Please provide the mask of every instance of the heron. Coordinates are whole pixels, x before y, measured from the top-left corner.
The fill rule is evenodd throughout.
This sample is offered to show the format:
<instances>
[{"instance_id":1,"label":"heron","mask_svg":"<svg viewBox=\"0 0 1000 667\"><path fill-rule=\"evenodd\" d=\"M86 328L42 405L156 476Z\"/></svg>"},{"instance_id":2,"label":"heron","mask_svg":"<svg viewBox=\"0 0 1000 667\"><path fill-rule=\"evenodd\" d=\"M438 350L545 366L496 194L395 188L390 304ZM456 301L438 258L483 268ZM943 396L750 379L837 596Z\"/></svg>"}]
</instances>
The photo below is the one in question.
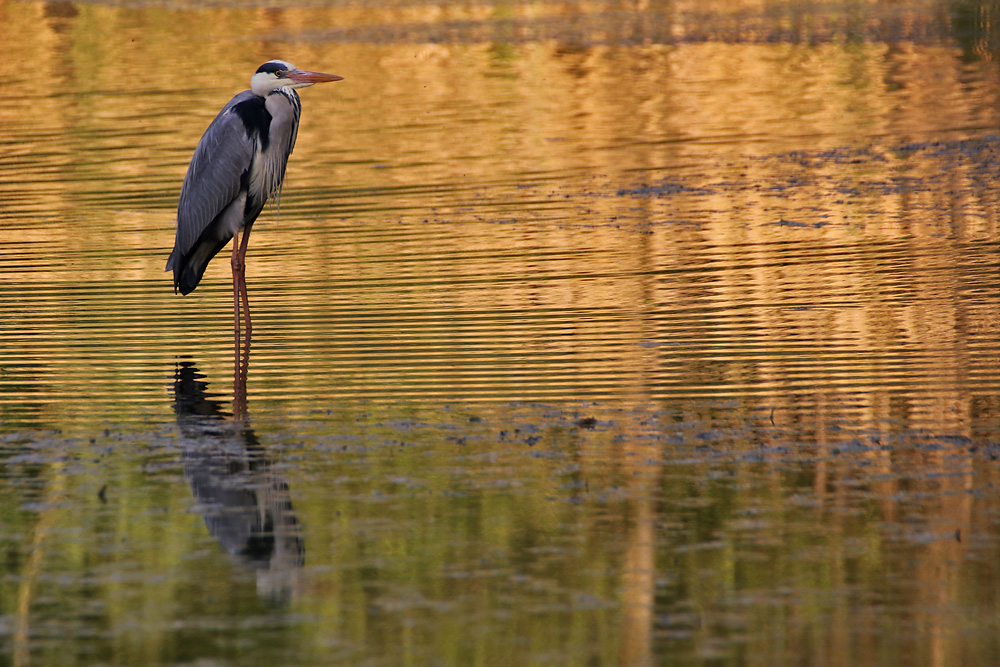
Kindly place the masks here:
<instances>
[{"instance_id":1,"label":"heron","mask_svg":"<svg viewBox=\"0 0 1000 667\"><path fill-rule=\"evenodd\" d=\"M283 60L274 59L262 64L252 76L250 89L237 94L225 105L204 133L195 150L182 185L177 211L175 245L166 263L166 271L173 271L175 293L188 294L197 287L210 260L232 240L232 267L234 302L234 326L239 336L241 293L247 336L251 327L245 277L245 258L251 227L269 199L280 194L288 159L295 145L302 105L296 90L319 83L343 80L342 76L302 70Z\"/></svg>"}]
</instances>

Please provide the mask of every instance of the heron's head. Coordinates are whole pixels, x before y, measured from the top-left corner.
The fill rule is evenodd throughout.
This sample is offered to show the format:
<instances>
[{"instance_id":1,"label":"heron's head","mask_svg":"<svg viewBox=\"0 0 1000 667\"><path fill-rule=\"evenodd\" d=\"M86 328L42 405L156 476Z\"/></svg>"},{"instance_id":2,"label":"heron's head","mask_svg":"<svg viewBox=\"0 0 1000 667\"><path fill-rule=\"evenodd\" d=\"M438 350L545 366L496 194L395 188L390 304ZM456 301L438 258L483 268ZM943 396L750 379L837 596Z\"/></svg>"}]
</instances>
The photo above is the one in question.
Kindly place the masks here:
<instances>
[{"instance_id":1,"label":"heron's head","mask_svg":"<svg viewBox=\"0 0 1000 667\"><path fill-rule=\"evenodd\" d=\"M256 95L265 96L281 88L300 88L310 86L316 83L338 81L344 78L340 76L297 69L294 65L285 61L275 59L267 62L260 66L251 79L251 89Z\"/></svg>"}]
</instances>

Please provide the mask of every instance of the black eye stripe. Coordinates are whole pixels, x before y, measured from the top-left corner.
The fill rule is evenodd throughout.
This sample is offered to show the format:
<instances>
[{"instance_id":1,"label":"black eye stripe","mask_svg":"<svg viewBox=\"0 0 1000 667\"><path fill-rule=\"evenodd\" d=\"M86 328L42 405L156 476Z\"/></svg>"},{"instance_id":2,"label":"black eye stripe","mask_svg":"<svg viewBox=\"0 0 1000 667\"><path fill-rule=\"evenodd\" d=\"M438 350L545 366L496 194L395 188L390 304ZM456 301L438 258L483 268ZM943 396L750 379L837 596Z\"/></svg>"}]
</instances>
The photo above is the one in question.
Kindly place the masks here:
<instances>
[{"instance_id":1,"label":"black eye stripe","mask_svg":"<svg viewBox=\"0 0 1000 667\"><path fill-rule=\"evenodd\" d=\"M258 69L256 73L273 73L280 77L286 73L288 68L285 64L274 62L263 63Z\"/></svg>"}]
</instances>

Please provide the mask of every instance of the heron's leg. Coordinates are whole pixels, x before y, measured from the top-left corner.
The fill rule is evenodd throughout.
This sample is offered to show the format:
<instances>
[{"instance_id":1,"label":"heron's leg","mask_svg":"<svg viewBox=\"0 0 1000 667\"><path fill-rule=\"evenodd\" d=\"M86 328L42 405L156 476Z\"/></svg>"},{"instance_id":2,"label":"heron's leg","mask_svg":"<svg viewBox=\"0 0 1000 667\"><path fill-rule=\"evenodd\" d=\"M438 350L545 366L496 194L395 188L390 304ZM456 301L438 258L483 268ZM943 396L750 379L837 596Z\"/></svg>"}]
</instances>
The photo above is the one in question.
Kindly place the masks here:
<instances>
[{"instance_id":1,"label":"heron's leg","mask_svg":"<svg viewBox=\"0 0 1000 667\"><path fill-rule=\"evenodd\" d=\"M239 254L240 275L242 294L242 299L244 315L246 335L249 337L252 327L250 316L249 304L245 276L245 260L250 232L252 227L252 223L246 225L243 229L243 234Z\"/></svg>"},{"instance_id":2,"label":"heron's leg","mask_svg":"<svg viewBox=\"0 0 1000 667\"><path fill-rule=\"evenodd\" d=\"M242 272L242 268L239 261L239 246L238 235L234 235L231 262L233 277L234 303L234 325L238 334L239 329L239 304L240 276Z\"/></svg>"},{"instance_id":3,"label":"heron's leg","mask_svg":"<svg viewBox=\"0 0 1000 667\"><path fill-rule=\"evenodd\" d=\"M240 347L239 337L237 337L236 352L236 357L234 367L234 407L233 414L236 419L245 419L247 410L247 393L246 384L249 361L250 347L250 339L249 332L247 332L242 342L242 351Z\"/></svg>"},{"instance_id":4,"label":"heron's leg","mask_svg":"<svg viewBox=\"0 0 1000 667\"><path fill-rule=\"evenodd\" d=\"M239 301L240 282L239 277L241 272L239 265L239 249L238 236L234 234L231 263L233 278L234 312L234 332L236 348L236 361L238 364L239 350L240 325L239 308L240 299Z\"/></svg>"}]
</instances>

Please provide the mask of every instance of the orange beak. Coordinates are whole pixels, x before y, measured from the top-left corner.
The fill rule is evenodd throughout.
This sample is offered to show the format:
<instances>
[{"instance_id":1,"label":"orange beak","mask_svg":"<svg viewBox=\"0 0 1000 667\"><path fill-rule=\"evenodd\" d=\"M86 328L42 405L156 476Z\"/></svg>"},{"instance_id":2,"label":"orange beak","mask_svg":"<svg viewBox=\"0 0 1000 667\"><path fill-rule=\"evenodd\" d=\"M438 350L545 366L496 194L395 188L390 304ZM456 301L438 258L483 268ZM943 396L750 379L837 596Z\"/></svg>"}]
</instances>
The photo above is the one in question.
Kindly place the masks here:
<instances>
[{"instance_id":1,"label":"orange beak","mask_svg":"<svg viewBox=\"0 0 1000 667\"><path fill-rule=\"evenodd\" d=\"M336 75L309 71L296 69L288 73L287 77L294 82L305 84L312 84L326 82L333 82L343 80L343 77Z\"/></svg>"}]
</instances>

